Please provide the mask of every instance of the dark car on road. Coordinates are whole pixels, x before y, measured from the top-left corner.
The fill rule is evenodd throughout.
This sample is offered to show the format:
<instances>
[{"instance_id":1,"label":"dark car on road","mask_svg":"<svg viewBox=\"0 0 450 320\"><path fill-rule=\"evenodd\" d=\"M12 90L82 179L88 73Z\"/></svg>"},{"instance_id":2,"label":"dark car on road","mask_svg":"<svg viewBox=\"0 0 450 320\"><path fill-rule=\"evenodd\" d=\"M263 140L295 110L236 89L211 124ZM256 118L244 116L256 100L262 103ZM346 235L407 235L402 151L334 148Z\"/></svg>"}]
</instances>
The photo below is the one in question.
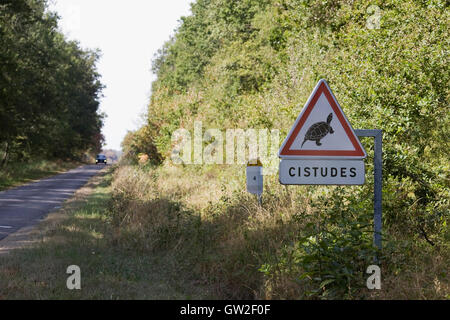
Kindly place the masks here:
<instances>
[{"instance_id":1,"label":"dark car on road","mask_svg":"<svg viewBox=\"0 0 450 320\"><path fill-rule=\"evenodd\" d=\"M105 155L100 154L96 156L96 164L103 163L106 165L107 163L107 159Z\"/></svg>"}]
</instances>

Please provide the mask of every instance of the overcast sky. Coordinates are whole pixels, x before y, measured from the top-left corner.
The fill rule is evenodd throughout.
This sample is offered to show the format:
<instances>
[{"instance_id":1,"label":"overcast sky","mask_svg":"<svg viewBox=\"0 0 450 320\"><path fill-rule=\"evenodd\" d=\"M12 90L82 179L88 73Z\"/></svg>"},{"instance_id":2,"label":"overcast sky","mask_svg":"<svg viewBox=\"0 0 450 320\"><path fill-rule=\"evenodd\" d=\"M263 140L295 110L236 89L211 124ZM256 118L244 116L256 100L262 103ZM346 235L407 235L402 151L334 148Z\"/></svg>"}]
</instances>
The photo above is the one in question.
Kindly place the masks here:
<instances>
[{"instance_id":1,"label":"overcast sky","mask_svg":"<svg viewBox=\"0 0 450 320\"><path fill-rule=\"evenodd\" d=\"M120 149L120 143L128 130L135 130L143 123L141 115L144 114L149 101L151 84L155 77L151 72L151 61L154 55L170 37L179 24L179 19L190 14L190 6L191 0L130 0L126 1L112 0L50 0L50 9L57 12L61 16L60 28L69 39L78 40L83 48L99 48L102 52L102 57L98 65L98 70L102 77L102 81L107 87L103 92L105 96L101 102L101 110L107 114L103 131L106 138L106 144L105 148Z\"/></svg>"}]
</instances>

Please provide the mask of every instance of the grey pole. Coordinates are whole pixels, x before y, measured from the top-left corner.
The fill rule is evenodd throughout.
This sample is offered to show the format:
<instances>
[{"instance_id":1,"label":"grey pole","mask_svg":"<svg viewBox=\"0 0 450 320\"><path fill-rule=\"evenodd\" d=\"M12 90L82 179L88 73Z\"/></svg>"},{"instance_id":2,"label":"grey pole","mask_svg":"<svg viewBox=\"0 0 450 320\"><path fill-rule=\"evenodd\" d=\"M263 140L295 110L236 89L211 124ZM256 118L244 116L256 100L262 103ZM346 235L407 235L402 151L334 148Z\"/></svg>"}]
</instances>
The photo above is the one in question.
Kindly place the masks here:
<instances>
[{"instance_id":1,"label":"grey pole","mask_svg":"<svg viewBox=\"0 0 450 320\"><path fill-rule=\"evenodd\" d=\"M374 224L375 230L374 239L375 244L381 251L382 247L382 233L381 235L382 227L382 131L378 130L375 140L374 153L375 153L374 160Z\"/></svg>"},{"instance_id":2,"label":"grey pole","mask_svg":"<svg viewBox=\"0 0 450 320\"><path fill-rule=\"evenodd\" d=\"M374 149L374 243L381 251L382 247L382 130L375 129L373 130L366 130L355 130L356 135L359 137L374 137L375 142Z\"/></svg>"}]
</instances>

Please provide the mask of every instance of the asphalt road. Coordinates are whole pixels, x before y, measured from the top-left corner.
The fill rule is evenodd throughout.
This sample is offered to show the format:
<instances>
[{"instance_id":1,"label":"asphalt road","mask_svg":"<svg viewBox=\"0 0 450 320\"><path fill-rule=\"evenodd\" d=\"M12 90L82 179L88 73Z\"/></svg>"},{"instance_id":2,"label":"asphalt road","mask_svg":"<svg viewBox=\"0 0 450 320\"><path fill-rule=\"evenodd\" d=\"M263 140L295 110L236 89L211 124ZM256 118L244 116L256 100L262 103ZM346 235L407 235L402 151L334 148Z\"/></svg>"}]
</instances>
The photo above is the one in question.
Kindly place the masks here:
<instances>
[{"instance_id":1,"label":"asphalt road","mask_svg":"<svg viewBox=\"0 0 450 320\"><path fill-rule=\"evenodd\" d=\"M32 226L39 222L50 212L60 207L64 201L71 197L77 190L86 184L89 179L103 169L105 165L86 165L60 174L29 184L5 191L0 192L0 240L24 227Z\"/></svg>"}]
</instances>

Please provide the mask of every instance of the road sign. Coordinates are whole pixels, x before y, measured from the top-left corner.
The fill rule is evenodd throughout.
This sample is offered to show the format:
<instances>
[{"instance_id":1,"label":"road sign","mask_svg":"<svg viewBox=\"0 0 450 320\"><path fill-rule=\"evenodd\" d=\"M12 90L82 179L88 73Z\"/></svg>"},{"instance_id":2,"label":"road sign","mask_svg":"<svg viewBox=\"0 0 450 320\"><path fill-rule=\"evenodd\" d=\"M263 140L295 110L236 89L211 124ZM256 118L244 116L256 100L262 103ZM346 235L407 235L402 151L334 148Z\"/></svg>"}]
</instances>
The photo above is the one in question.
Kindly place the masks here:
<instances>
[{"instance_id":1,"label":"road sign","mask_svg":"<svg viewBox=\"0 0 450 320\"><path fill-rule=\"evenodd\" d=\"M246 171L247 183L247 191L250 193L258 195L258 197L262 194L263 190L263 181L262 166L261 162L259 160L255 161L250 161L247 165Z\"/></svg>"},{"instance_id":2,"label":"road sign","mask_svg":"<svg viewBox=\"0 0 450 320\"><path fill-rule=\"evenodd\" d=\"M363 160L331 160L327 159L323 160L299 159L282 159L280 163L279 172L279 180L281 184L290 185L362 185L365 181L365 166Z\"/></svg>"},{"instance_id":3,"label":"road sign","mask_svg":"<svg viewBox=\"0 0 450 320\"><path fill-rule=\"evenodd\" d=\"M364 159L367 155L363 147L325 80L321 79L317 84L282 145L278 154L281 159L279 170L279 180L281 184L290 185L300 185L307 184L360 185L365 183L365 172ZM374 243L380 250L382 246L382 130L358 130L358 135L364 137L375 137L374 154Z\"/></svg>"},{"instance_id":4,"label":"road sign","mask_svg":"<svg viewBox=\"0 0 450 320\"><path fill-rule=\"evenodd\" d=\"M321 79L318 83L309 98L281 147L279 153L279 158L302 159L362 159L366 158L366 153L344 113L325 80Z\"/></svg>"}]
</instances>

